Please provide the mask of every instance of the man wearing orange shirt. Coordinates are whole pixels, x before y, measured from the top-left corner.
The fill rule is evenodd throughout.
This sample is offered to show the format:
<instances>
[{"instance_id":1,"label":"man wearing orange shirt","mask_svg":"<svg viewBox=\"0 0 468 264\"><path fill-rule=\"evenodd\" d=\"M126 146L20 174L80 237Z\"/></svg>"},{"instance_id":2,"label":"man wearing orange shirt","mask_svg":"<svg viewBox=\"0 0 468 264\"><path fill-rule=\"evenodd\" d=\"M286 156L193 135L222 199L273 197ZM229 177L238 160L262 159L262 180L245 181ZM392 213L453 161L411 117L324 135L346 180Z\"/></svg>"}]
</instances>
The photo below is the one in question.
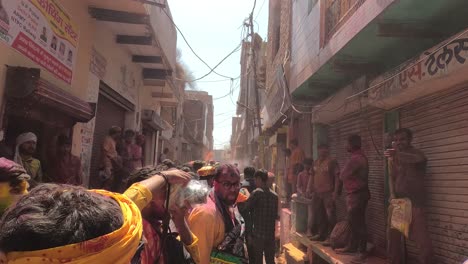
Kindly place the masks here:
<instances>
[{"instance_id":1,"label":"man wearing orange shirt","mask_svg":"<svg viewBox=\"0 0 468 264\"><path fill-rule=\"evenodd\" d=\"M237 200L241 186L240 175L238 168L230 164L225 164L217 167L214 179L214 187L208 199L207 203L196 207L192 210L188 218L189 226L193 233L198 239L198 254L200 258L199 264L209 264L211 258L219 259L226 253L240 260L246 261L244 249L244 229L240 215L235 204Z\"/></svg>"},{"instance_id":2,"label":"man wearing orange shirt","mask_svg":"<svg viewBox=\"0 0 468 264\"><path fill-rule=\"evenodd\" d=\"M305 156L304 152L298 145L298 140L293 138L290 142L291 154L289 165L289 170L287 180L288 178L288 197L292 197L291 196L292 193L296 193L297 175L298 174L294 171L294 167L298 164L302 164L303 160L304 162Z\"/></svg>"}]
</instances>

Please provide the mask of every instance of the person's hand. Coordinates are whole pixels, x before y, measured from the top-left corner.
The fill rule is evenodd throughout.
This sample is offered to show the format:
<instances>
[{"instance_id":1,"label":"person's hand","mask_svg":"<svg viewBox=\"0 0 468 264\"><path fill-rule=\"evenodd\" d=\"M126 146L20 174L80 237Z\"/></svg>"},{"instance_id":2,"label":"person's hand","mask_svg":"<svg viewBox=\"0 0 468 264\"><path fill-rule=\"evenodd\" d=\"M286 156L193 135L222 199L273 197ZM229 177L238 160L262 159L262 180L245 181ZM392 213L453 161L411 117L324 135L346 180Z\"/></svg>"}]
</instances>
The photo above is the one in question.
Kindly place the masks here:
<instances>
[{"instance_id":1,"label":"person's hand","mask_svg":"<svg viewBox=\"0 0 468 264\"><path fill-rule=\"evenodd\" d=\"M394 194L393 196L392 193L389 197L389 201L390 205L393 199L394 200L396 198Z\"/></svg>"},{"instance_id":2,"label":"person's hand","mask_svg":"<svg viewBox=\"0 0 468 264\"><path fill-rule=\"evenodd\" d=\"M190 208L190 204L186 201L184 202L184 206L181 207L175 206L169 209L169 211L176 227L185 223L185 218L187 215Z\"/></svg>"},{"instance_id":3,"label":"person's hand","mask_svg":"<svg viewBox=\"0 0 468 264\"><path fill-rule=\"evenodd\" d=\"M191 175L188 173L180 170L174 169L173 170L163 171L162 174L164 174L166 176L169 183L170 184L180 184L185 186L191 179Z\"/></svg>"},{"instance_id":4,"label":"person's hand","mask_svg":"<svg viewBox=\"0 0 468 264\"><path fill-rule=\"evenodd\" d=\"M393 158L395 156L396 150L394 149L386 149L384 152L384 156L388 158Z\"/></svg>"},{"instance_id":5,"label":"person's hand","mask_svg":"<svg viewBox=\"0 0 468 264\"><path fill-rule=\"evenodd\" d=\"M240 192L248 197L250 197L250 193L247 188L242 188L241 187Z\"/></svg>"}]
</instances>

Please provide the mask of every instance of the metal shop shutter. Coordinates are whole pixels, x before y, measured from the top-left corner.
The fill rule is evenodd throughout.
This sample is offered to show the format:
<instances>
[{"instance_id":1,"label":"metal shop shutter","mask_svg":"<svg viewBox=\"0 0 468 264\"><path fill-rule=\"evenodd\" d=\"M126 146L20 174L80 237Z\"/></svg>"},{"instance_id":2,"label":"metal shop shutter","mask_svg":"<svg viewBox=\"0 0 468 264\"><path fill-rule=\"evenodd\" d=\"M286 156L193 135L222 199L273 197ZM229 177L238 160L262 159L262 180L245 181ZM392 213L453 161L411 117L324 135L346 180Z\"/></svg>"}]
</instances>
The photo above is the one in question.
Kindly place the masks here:
<instances>
[{"instance_id":1,"label":"metal shop shutter","mask_svg":"<svg viewBox=\"0 0 468 264\"><path fill-rule=\"evenodd\" d=\"M439 93L416 101L402 108L400 114L400 121L401 127L410 128L414 134L414 146L422 150L428 158L428 169L425 181L425 185L427 193L427 200L426 204L429 229L434 246L434 250L440 264L458 264L468 259L468 87L452 89L444 93ZM414 255L415 248L413 244L409 243L408 251L410 255Z\"/></svg>"},{"instance_id":2,"label":"metal shop shutter","mask_svg":"<svg viewBox=\"0 0 468 264\"><path fill-rule=\"evenodd\" d=\"M90 186L95 188L98 183L97 179L101 158L101 145L105 137L108 133L109 128L113 126L118 126L124 129L125 119L125 109L119 106L110 100L106 97L100 94L98 100L96 118L92 152L92 157L90 169Z\"/></svg>"},{"instance_id":3,"label":"metal shop shutter","mask_svg":"<svg viewBox=\"0 0 468 264\"><path fill-rule=\"evenodd\" d=\"M382 254L385 252L386 244L386 211L384 203L384 164L382 155L383 153L383 121L384 115L383 111L373 108L365 108L358 113L352 114L331 125L329 132L329 143L332 157L337 159L341 168L342 168L349 157L350 156L346 149L346 144L348 136L352 134L359 134L362 138L362 147L369 160L370 171L369 174L369 186L371 194L371 199L369 202L367 212L367 222L369 238L376 246ZM344 220L346 209L344 199L345 194L343 190L343 194L337 205L338 220Z\"/></svg>"}]
</instances>

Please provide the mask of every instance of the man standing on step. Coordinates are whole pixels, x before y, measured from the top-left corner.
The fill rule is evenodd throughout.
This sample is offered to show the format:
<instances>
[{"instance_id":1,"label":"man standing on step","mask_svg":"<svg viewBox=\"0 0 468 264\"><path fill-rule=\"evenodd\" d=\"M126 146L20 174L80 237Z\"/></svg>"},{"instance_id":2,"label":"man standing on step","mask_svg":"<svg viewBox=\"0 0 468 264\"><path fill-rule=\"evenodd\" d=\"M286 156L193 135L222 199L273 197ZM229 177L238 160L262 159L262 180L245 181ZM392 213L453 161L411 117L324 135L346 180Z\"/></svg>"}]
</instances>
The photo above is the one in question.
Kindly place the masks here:
<instances>
[{"instance_id":1,"label":"man standing on step","mask_svg":"<svg viewBox=\"0 0 468 264\"><path fill-rule=\"evenodd\" d=\"M341 249L337 249L336 252L340 254L353 254L358 251L358 256L353 259L351 263L364 263L367 258L367 238L366 215L366 210L370 194L368 186L368 179L369 169L368 160L361 148L361 137L358 135L352 135L348 137L347 150L352 155L345 165L340 175L340 178L343 182L346 194L347 219L349 223L351 231L351 238L347 246Z\"/></svg>"},{"instance_id":2,"label":"man standing on step","mask_svg":"<svg viewBox=\"0 0 468 264\"><path fill-rule=\"evenodd\" d=\"M393 160L392 172L390 186L391 199L407 198L411 201L412 211L412 220L409 232L409 238L417 243L420 249L418 259L421 264L433 264L433 249L427 226L424 203L425 199L424 178L425 177L427 160L423 152L411 146L413 135L411 130L403 128L395 131L395 137L396 149L388 149L385 153L386 157ZM402 244L401 233L397 230L391 229L389 235L389 255L390 264L401 264L403 257L401 253Z\"/></svg>"},{"instance_id":3,"label":"man standing on step","mask_svg":"<svg viewBox=\"0 0 468 264\"><path fill-rule=\"evenodd\" d=\"M323 220L319 224L319 232L316 236L312 237L312 240L319 241L325 240L324 245L329 246L330 245L329 238L331 232L336 224L336 207L335 202L337 197L341 194L342 184L341 180L339 179L340 171L337 161L329 156L329 147L325 143L318 146L319 158L314 163L314 174L312 183L308 183L311 189L313 187L315 193L313 202L314 212L318 213L322 211L321 208L325 209L325 215L319 218Z\"/></svg>"}]
</instances>

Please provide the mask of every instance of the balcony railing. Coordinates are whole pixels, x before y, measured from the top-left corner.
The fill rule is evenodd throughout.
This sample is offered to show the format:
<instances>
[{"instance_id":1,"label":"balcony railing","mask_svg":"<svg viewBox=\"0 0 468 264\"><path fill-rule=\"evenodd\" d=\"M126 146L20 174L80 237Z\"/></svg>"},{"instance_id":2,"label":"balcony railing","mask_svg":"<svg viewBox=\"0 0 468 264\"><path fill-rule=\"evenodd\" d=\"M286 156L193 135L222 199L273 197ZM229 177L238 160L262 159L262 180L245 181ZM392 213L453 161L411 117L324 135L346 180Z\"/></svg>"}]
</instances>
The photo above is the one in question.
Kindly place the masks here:
<instances>
[{"instance_id":1,"label":"balcony railing","mask_svg":"<svg viewBox=\"0 0 468 264\"><path fill-rule=\"evenodd\" d=\"M330 39L335 32L351 17L354 13L366 0L325 0L326 5L325 6L325 31L326 43Z\"/></svg>"}]
</instances>

